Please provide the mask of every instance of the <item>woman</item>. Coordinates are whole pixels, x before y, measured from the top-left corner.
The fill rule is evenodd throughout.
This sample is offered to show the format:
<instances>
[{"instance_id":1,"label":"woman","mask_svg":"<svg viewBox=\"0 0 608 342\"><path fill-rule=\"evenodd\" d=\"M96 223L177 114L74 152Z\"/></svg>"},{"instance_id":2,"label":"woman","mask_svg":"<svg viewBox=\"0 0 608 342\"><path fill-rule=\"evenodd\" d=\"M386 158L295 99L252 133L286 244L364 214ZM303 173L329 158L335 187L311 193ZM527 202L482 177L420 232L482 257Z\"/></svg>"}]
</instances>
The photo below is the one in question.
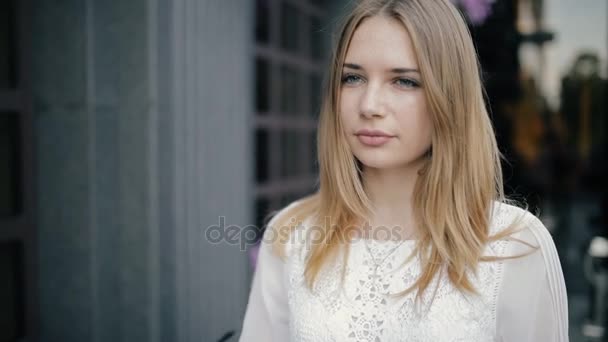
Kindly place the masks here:
<instances>
[{"instance_id":1,"label":"woman","mask_svg":"<svg viewBox=\"0 0 608 342\"><path fill-rule=\"evenodd\" d=\"M503 195L499 153L484 101L475 50L463 18L448 0L365 0L357 2L343 23L331 61L318 130L320 185L317 193L289 205L272 218L264 234L240 341L567 341L567 302L562 272L551 236L537 217L508 203Z\"/></svg>"}]
</instances>

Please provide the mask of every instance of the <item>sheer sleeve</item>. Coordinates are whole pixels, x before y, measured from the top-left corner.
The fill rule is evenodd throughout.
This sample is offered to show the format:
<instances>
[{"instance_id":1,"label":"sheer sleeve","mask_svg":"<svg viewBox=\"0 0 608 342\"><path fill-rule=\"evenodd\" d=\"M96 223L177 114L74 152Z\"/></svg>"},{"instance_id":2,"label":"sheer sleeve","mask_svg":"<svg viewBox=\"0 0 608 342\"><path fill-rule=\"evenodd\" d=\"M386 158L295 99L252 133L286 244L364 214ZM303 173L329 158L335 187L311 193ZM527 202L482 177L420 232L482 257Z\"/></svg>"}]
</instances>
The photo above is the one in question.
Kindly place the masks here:
<instances>
[{"instance_id":1,"label":"sheer sleeve","mask_svg":"<svg viewBox=\"0 0 608 342\"><path fill-rule=\"evenodd\" d=\"M289 313L286 290L285 261L272 251L272 228L281 211L269 222L268 227L264 233L264 237L260 243L260 247L246 311L239 341L243 342L256 341L289 341Z\"/></svg>"},{"instance_id":2,"label":"sheer sleeve","mask_svg":"<svg viewBox=\"0 0 608 342\"><path fill-rule=\"evenodd\" d=\"M541 341L554 342L568 342L568 314L566 290L562 270L556 249L552 238L542 222L528 213L526 229L514 235L514 237L539 248L531 254L520 258L505 261L503 272L503 281L498 293L497 316L497 335L500 341L508 342L512 341L523 342ZM519 255L530 251L530 247L518 241L510 241L507 250L507 255Z\"/></svg>"}]
</instances>

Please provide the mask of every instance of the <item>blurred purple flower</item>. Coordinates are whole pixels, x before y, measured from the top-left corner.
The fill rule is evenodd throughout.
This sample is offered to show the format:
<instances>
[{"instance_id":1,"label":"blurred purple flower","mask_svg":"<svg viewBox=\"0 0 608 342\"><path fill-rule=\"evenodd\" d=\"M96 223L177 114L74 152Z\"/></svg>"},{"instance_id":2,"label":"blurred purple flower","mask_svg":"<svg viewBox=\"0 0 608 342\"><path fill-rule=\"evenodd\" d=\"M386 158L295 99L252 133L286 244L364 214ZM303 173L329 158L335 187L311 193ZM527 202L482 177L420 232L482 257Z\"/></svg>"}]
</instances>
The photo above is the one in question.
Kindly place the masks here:
<instances>
[{"instance_id":1,"label":"blurred purple flower","mask_svg":"<svg viewBox=\"0 0 608 342\"><path fill-rule=\"evenodd\" d=\"M479 25L483 23L491 13L491 7L495 0L451 0L454 4L459 5L463 8L470 22L474 25Z\"/></svg>"}]
</instances>

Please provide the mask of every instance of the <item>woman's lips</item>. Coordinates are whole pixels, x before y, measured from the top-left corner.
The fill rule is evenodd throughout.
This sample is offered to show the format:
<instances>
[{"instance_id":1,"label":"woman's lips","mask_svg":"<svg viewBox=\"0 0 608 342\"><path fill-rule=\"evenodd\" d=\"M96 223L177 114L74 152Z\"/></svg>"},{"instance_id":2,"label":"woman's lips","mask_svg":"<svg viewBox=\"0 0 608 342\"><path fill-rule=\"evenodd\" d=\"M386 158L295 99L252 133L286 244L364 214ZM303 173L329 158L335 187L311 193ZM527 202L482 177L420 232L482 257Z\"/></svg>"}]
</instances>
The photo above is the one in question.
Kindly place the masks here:
<instances>
[{"instance_id":1,"label":"woman's lips","mask_svg":"<svg viewBox=\"0 0 608 342\"><path fill-rule=\"evenodd\" d=\"M383 145L393 138L394 137L388 136L379 136L367 135L363 135L359 134L361 135L357 135L357 137L361 143L368 146L377 147Z\"/></svg>"},{"instance_id":2,"label":"woman's lips","mask_svg":"<svg viewBox=\"0 0 608 342\"><path fill-rule=\"evenodd\" d=\"M381 130L361 129L355 133L360 142L365 145L375 147L380 146L388 142L393 136Z\"/></svg>"}]
</instances>

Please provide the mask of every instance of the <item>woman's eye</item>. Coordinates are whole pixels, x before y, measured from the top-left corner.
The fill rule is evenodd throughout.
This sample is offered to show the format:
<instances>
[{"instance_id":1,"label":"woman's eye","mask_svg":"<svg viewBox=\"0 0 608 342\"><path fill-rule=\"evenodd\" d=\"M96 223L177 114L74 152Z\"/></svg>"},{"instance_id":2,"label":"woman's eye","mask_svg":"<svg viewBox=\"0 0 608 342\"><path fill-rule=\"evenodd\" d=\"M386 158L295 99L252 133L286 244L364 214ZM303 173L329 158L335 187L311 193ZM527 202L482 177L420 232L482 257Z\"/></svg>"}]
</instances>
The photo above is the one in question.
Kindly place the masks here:
<instances>
[{"instance_id":1,"label":"woman's eye","mask_svg":"<svg viewBox=\"0 0 608 342\"><path fill-rule=\"evenodd\" d=\"M405 78L401 78L396 80L396 83L400 86L408 88L414 88L419 87L419 83L417 81L410 79Z\"/></svg>"},{"instance_id":2,"label":"woman's eye","mask_svg":"<svg viewBox=\"0 0 608 342\"><path fill-rule=\"evenodd\" d=\"M362 78L356 75L348 74L342 78L342 83L345 84L354 84L358 83L362 81Z\"/></svg>"}]
</instances>

